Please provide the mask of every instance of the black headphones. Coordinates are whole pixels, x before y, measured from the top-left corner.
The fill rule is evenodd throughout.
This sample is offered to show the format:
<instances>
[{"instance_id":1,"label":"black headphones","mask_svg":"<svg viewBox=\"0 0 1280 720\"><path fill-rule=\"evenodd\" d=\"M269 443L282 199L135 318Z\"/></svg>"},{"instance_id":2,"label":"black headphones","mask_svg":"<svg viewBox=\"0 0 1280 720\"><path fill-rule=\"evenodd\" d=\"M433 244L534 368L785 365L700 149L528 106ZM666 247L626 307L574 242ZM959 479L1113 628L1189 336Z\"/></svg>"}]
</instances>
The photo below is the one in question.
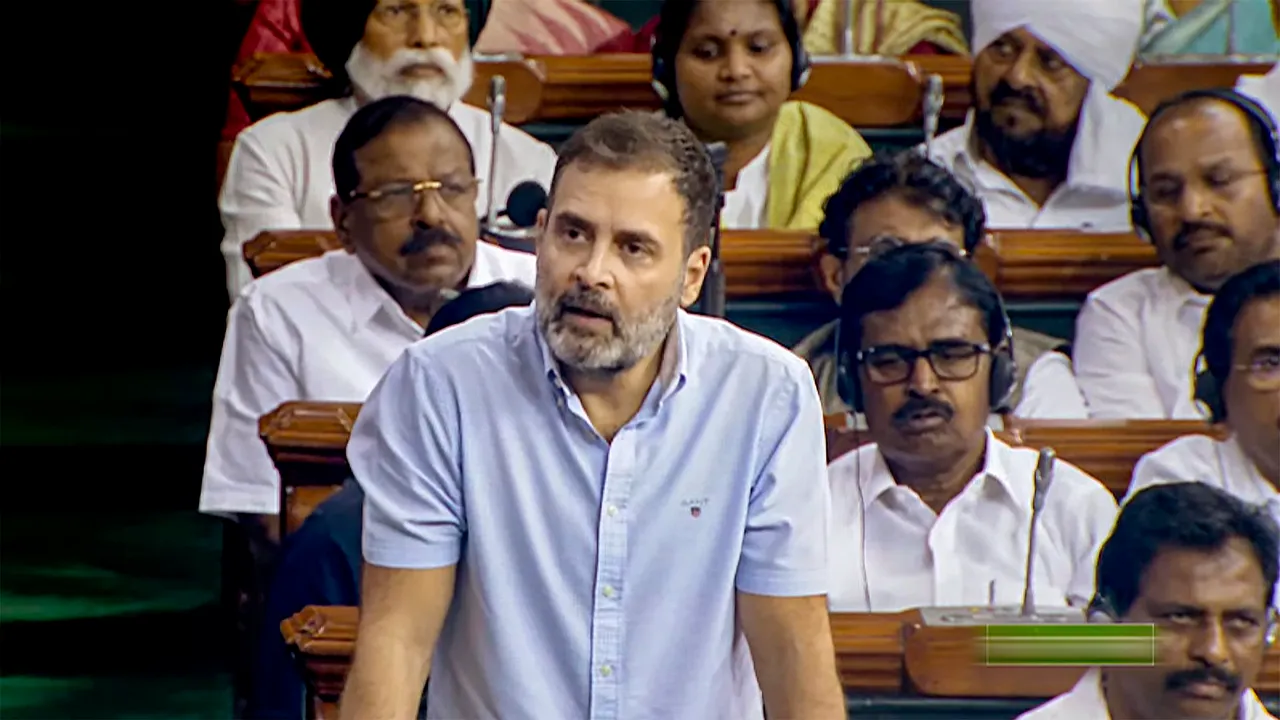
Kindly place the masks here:
<instances>
[{"instance_id":1,"label":"black headphones","mask_svg":"<svg viewBox=\"0 0 1280 720\"><path fill-rule=\"evenodd\" d=\"M1128 189L1131 221L1134 232L1147 241L1151 241L1150 220L1143 191L1143 182L1140 152L1149 130L1161 114L1173 108L1197 99L1216 99L1234 106L1245 114L1256 129L1262 144L1262 159L1267 177L1269 194L1275 211L1280 214L1280 132L1271 114L1254 100L1232 89L1212 88L1186 92L1162 103L1152 112L1134 148L1129 165Z\"/></svg>"},{"instance_id":2,"label":"black headphones","mask_svg":"<svg viewBox=\"0 0 1280 720\"><path fill-rule=\"evenodd\" d=\"M1087 623L1119 623L1121 620L1108 592L1100 588L1090 602L1085 612ZM1272 647L1280 636L1280 612L1273 606L1267 609L1263 640L1265 649Z\"/></svg>"},{"instance_id":3,"label":"black headphones","mask_svg":"<svg viewBox=\"0 0 1280 720\"><path fill-rule=\"evenodd\" d=\"M662 100L668 116L676 117L682 114L676 90L677 85L675 74L676 57L685 28L680 28L680 34L674 37L667 36L661 17L671 11L667 9L669 4L673 8L675 3L692 3L696 0L666 0L651 46L652 72L652 87ZM792 0L774 0L780 16L781 25L790 47L793 62L792 67L791 92L797 92L807 81L812 70L809 56L803 45L803 37L792 8Z\"/></svg>"},{"instance_id":4,"label":"black headphones","mask_svg":"<svg viewBox=\"0 0 1280 720\"><path fill-rule=\"evenodd\" d=\"M1204 357L1203 350L1196 359L1193 381L1193 399L1199 409L1207 415L1210 423L1217 424L1226 420L1227 416L1226 404L1222 394L1222 383L1210 368Z\"/></svg>"},{"instance_id":5,"label":"black headphones","mask_svg":"<svg viewBox=\"0 0 1280 720\"><path fill-rule=\"evenodd\" d=\"M992 350L989 380L989 402L992 412L1007 411L1017 383L1017 368L1014 356L1012 328L1003 300L997 292L998 308L1004 331L1001 343ZM846 330L846 320L843 314L837 326L835 338L837 358L836 372L837 390L842 401L856 413L863 413L865 408L858 370L858 363L855 357L857 349L853 346L861 344L861 332L860 321ZM905 245L889 250L887 254L905 251L908 247L916 251L942 254L952 263L972 263L949 243L933 242L921 244ZM845 285L844 293L848 293L855 284L851 281ZM848 304L842 301L842 308Z\"/></svg>"}]
</instances>

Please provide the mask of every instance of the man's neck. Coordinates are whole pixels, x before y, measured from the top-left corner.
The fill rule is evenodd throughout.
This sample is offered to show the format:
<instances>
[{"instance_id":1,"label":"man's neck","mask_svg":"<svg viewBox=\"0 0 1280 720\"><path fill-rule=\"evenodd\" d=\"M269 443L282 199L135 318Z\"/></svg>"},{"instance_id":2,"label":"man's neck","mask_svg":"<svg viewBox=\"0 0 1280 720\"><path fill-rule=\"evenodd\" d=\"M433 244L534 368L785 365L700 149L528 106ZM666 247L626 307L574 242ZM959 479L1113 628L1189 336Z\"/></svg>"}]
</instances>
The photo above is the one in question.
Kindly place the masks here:
<instances>
[{"instance_id":1,"label":"man's neck","mask_svg":"<svg viewBox=\"0 0 1280 720\"><path fill-rule=\"evenodd\" d=\"M998 170L1039 207L1043 206L1056 189L1067 181L1065 176L1058 177L1036 178L1012 174L1003 167L991 151L987 143L979 138L976 141L979 157L985 162Z\"/></svg>"},{"instance_id":2,"label":"man's neck","mask_svg":"<svg viewBox=\"0 0 1280 720\"><path fill-rule=\"evenodd\" d=\"M379 279L379 284L411 319L423 328L427 327L437 311L455 295L446 289L417 292L394 286ZM465 286L465 280L459 286Z\"/></svg>"},{"instance_id":3,"label":"man's neck","mask_svg":"<svg viewBox=\"0 0 1280 720\"><path fill-rule=\"evenodd\" d=\"M566 382L578 396L593 426L607 442L611 442L618 432L638 413L660 372L666 345L665 341L655 352L632 367L617 373L597 373L572 370L561 366Z\"/></svg>"},{"instance_id":4,"label":"man's neck","mask_svg":"<svg viewBox=\"0 0 1280 720\"><path fill-rule=\"evenodd\" d=\"M982 441L965 450L961 455L939 461L915 457L892 459L885 455L884 459L891 475L897 484L911 488L936 514L940 515L947 504L959 494L984 465L985 461L986 440L984 435Z\"/></svg>"}]
</instances>

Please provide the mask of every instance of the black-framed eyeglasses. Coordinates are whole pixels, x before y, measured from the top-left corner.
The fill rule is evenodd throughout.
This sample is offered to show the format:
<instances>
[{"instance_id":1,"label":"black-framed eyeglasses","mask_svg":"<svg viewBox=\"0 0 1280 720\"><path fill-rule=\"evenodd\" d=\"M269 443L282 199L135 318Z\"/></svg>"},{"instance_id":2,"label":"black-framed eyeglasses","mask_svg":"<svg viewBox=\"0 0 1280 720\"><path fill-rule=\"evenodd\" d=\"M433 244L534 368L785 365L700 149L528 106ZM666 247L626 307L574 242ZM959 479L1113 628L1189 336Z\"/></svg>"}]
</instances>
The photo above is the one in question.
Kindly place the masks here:
<instances>
[{"instance_id":1,"label":"black-framed eyeglasses","mask_svg":"<svg viewBox=\"0 0 1280 720\"><path fill-rule=\"evenodd\" d=\"M937 341L922 350L898 345L875 346L859 351L856 355L857 363L864 367L869 380L879 385L890 385L905 382L911 375L918 361L922 358L926 359L933 371L941 380L960 381L971 379L978 371L981 357L993 353L990 344L959 341Z\"/></svg>"},{"instance_id":2,"label":"black-framed eyeglasses","mask_svg":"<svg viewBox=\"0 0 1280 720\"><path fill-rule=\"evenodd\" d=\"M896 236L884 234L873 237L869 243L848 249L849 253L865 261L881 257L893 249L909 244L906 240ZM932 244L949 247L953 244L943 238L935 237L921 244ZM956 254L962 257L968 255L963 248L956 248Z\"/></svg>"},{"instance_id":3,"label":"black-framed eyeglasses","mask_svg":"<svg viewBox=\"0 0 1280 720\"><path fill-rule=\"evenodd\" d=\"M411 216L420 207L423 195L430 191L435 191L446 204L455 207L473 203L470 194L478 185L480 181L476 179L462 180L424 180L416 182L393 183L363 192L359 191L350 193L347 197L348 201L366 200L371 213L378 219L397 219Z\"/></svg>"},{"instance_id":4,"label":"black-framed eyeglasses","mask_svg":"<svg viewBox=\"0 0 1280 720\"><path fill-rule=\"evenodd\" d=\"M1245 384L1255 391L1264 392L1280 391L1280 356L1274 352L1261 352L1247 363L1233 365L1231 370L1240 372L1245 375Z\"/></svg>"}]
</instances>

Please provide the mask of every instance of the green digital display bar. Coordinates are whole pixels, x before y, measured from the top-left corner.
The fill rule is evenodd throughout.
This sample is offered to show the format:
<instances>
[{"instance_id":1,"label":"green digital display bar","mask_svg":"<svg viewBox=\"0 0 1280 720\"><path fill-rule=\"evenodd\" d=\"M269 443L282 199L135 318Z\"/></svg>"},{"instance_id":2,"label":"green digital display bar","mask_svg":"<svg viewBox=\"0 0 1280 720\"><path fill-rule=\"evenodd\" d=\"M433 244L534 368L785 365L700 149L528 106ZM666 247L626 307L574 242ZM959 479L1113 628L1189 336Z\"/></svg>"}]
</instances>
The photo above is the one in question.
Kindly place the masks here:
<instances>
[{"instance_id":1,"label":"green digital display bar","mask_svg":"<svg viewBox=\"0 0 1280 720\"><path fill-rule=\"evenodd\" d=\"M986 664L990 666L1026 667L1033 666L1139 666L1150 667L1156 664L1156 629L1153 624L1030 624L992 625L986 627L983 652Z\"/></svg>"}]
</instances>

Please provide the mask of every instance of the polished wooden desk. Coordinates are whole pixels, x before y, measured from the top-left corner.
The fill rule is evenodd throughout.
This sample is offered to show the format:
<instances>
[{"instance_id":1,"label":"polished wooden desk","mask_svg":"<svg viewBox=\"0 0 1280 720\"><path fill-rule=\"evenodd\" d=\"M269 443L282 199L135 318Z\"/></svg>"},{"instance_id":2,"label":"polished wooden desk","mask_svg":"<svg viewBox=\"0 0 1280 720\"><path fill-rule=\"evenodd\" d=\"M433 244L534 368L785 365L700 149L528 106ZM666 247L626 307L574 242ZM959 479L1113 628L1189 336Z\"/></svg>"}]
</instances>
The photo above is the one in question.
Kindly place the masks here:
<instances>
[{"instance_id":1,"label":"polished wooden desk","mask_svg":"<svg viewBox=\"0 0 1280 720\"><path fill-rule=\"evenodd\" d=\"M646 54L612 54L585 56L532 56L510 59L476 60L476 79L464 101L484 108L489 78L499 73L507 79L507 121L514 123L555 120L581 120L620 108L657 109L660 103L651 86L650 57ZM919 123L923 79L934 73L942 77L945 97L943 117L953 120L962 120L970 105L970 60L963 56L923 55L898 58L867 57L849 60L833 57L816 57L810 81L794 98L821 105L858 128L895 127ZM279 111L297 109L324 99L322 84L328 73L314 56L298 54L260 54L243 63L233 74L233 82L254 119ZM1224 58L1209 62L1189 60L1135 65L1115 94L1130 100L1147 113L1163 100L1190 89L1209 87L1233 87L1241 74L1264 74L1271 67L1265 63L1239 62Z\"/></svg>"},{"instance_id":2,"label":"polished wooden desk","mask_svg":"<svg viewBox=\"0 0 1280 720\"><path fill-rule=\"evenodd\" d=\"M1130 272L1159 264L1152 246L1129 233L1085 233L1069 230L1010 230L991 233L988 240L974 256L1007 301L1057 299L1079 301L1095 288ZM722 234L721 255L725 276L727 298L737 299L776 295L821 295L816 267L823 243L809 233L765 230L727 230ZM331 230L265 231L244 245L243 255L256 278L289 263L340 247L336 237Z\"/></svg>"},{"instance_id":3,"label":"polished wooden desk","mask_svg":"<svg viewBox=\"0 0 1280 720\"><path fill-rule=\"evenodd\" d=\"M916 697L977 698L1051 698L1070 689L1086 669L1070 667L989 667L980 661L981 627L941 627L924 625L917 610L896 613L833 613L830 617L840 679L847 693L865 695L896 695ZM333 711L340 696L355 645L359 612L357 608L309 606L281 624L283 639L303 665L309 703L319 717L336 717ZM1261 694L1280 692L1280 648L1273 648L1255 689Z\"/></svg>"},{"instance_id":4,"label":"polished wooden desk","mask_svg":"<svg viewBox=\"0 0 1280 720\"><path fill-rule=\"evenodd\" d=\"M1174 420L1135 420L1121 421L1099 420L1064 421L1030 420L1006 416L1004 429L996 432L996 436L1011 446L1037 449L1045 447L1054 448L1058 458L1074 465L1101 482L1119 499L1126 494L1135 464L1144 455L1177 438L1193 434L1203 434L1221 438L1225 436L1224 429L1202 422ZM844 414L826 416L828 463L871 441L868 432L853 428Z\"/></svg>"}]
</instances>

